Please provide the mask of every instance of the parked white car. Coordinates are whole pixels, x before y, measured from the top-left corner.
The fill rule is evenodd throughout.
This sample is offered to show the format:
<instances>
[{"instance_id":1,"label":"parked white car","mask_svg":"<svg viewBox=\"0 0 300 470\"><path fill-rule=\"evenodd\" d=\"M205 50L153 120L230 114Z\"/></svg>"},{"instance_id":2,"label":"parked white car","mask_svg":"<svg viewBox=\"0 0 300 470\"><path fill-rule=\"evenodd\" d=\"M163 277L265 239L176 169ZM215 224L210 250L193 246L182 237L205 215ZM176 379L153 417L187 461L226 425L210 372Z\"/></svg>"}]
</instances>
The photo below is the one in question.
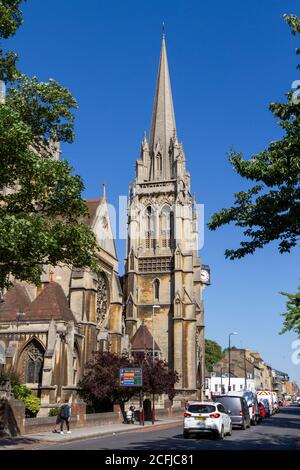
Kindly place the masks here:
<instances>
[{"instance_id":1,"label":"parked white car","mask_svg":"<svg viewBox=\"0 0 300 470\"><path fill-rule=\"evenodd\" d=\"M232 425L230 416L227 413L223 405L217 402L199 402L195 401L189 403L184 413L183 432L183 437L188 438L190 434L197 433L213 433L217 438L223 439L225 435L232 435Z\"/></svg>"}]
</instances>

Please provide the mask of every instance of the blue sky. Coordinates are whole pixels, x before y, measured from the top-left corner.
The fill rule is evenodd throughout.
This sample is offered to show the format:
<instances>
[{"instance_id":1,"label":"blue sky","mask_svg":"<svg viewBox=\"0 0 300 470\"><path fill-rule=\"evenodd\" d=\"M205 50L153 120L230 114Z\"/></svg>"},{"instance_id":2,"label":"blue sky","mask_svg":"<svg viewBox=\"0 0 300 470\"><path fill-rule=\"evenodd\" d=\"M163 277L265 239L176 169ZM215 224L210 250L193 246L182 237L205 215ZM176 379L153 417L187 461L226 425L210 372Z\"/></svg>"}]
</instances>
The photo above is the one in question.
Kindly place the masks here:
<instances>
[{"instance_id":1,"label":"blue sky","mask_svg":"<svg viewBox=\"0 0 300 470\"><path fill-rule=\"evenodd\" d=\"M160 49L162 22L165 22L167 46L178 134L184 146L193 189L197 194L198 203L204 203L206 223L212 213L231 204L234 192L245 188L245 182L234 174L225 156L231 146L249 156L267 146L269 142L280 137L280 131L267 107L270 102L284 99L284 94L298 77L295 49L299 44L281 18L284 13L300 14L299 3L295 0L210 1L206 0L92 0L85 2L78 0L29 0L24 5L25 23L10 44L21 55L20 66L23 71L44 80L52 77L69 88L78 101L79 109L76 113L76 142L63 148L63 155L83 178L86 188L84 195L87 199L101 196L102 182L106 181L109 201L117 206L119 195L126 195L129 182L133 179L135 161L139 154L140 143L144 129L149 130ZM226 347L229 332L238 331L233 341L235 345L257 350L275 367L288 372L293 378L300 379L300 365L293 365L291 361L293 334L277 335L281 328L281 313L284 309L284 298L277 293L281 290L294 292L299 282L299 250L289 255L279 255L274 244L240 261L224 260L224 249L238 246L240 234L236 227L230 226L212 233L205 227L205 244L200 253L204 263L209 264L212 272L212 284L205 292L206 336ZM125 251L125 241L117 241L121 273Z\"/></svg>"}]
</instances>

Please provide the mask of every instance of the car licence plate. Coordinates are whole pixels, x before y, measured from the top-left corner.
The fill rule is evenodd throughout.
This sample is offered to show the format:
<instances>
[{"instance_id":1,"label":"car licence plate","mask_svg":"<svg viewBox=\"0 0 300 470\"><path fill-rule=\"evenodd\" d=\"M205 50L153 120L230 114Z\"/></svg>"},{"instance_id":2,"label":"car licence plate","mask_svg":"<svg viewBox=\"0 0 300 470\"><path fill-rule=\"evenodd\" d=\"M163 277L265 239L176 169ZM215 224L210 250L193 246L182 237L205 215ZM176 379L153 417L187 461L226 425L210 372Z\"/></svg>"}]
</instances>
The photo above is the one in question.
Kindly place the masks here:
<instances>
[{"instance_id":1,"label":"car licence plate","mask_svg":"<svg viewBox=\"0 0 300 470\"><path fill-rule=\"evenodd\" d=\"M204 417L197 417L194 419L201 421L205 421L206 418Z\"/></svg>"}]
</instances>

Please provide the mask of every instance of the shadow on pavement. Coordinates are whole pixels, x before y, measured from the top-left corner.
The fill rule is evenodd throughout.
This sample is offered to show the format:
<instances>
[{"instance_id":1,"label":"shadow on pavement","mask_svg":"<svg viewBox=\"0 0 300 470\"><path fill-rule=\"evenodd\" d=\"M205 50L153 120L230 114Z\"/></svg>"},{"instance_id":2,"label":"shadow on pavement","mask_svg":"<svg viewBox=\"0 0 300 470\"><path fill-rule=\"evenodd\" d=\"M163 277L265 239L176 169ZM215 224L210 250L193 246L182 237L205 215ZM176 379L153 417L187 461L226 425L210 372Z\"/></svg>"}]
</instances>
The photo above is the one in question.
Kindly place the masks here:
<instances>
[{"instance_id":1,"label":"shadow on pavement","mask_svg":"<svg viewBox=\"0 0 300 470\"><path fill-rule=\"evenodd\" d=\"M33 444L39 442L35 439L33 439L22 437L17 437L19 438L14 438L0 439L0 449L4 446L6 447L20 445L25 444L23 445Z\"/></svg>"}]
</instances>

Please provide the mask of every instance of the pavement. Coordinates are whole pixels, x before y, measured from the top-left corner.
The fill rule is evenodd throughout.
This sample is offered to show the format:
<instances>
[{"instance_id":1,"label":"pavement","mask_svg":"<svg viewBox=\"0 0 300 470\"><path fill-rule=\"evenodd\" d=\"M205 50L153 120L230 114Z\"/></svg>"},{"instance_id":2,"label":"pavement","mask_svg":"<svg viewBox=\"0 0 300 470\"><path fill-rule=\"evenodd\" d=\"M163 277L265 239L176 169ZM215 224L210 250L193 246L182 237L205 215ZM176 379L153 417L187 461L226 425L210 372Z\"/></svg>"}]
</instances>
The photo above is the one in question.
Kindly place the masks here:
<instances>
[{"instance_id":1,"label":"pavement","mask_svg":"<svg viewBox=\"0 0 300 470\"><path fill-rule=\"evenodd\" d=\"M19 436L12 438L0 438L0 450L13 450L31 448L37 448L40 446L60 444L64 444L69 442L90 439L97 437L101 438L102 437L135 431L143 429L160 427L165 424L182 423L182 417L176 417L178 418L157 419L153 425L151 422L145 422L145 426L140 426L139 423L131 424L110 424L98 426L75 428L71 430L71 434L67 434L65 430L63 436L59 433L53 433L51 429L49 432L43 432Z\"/></svg>"}]
</instances>

